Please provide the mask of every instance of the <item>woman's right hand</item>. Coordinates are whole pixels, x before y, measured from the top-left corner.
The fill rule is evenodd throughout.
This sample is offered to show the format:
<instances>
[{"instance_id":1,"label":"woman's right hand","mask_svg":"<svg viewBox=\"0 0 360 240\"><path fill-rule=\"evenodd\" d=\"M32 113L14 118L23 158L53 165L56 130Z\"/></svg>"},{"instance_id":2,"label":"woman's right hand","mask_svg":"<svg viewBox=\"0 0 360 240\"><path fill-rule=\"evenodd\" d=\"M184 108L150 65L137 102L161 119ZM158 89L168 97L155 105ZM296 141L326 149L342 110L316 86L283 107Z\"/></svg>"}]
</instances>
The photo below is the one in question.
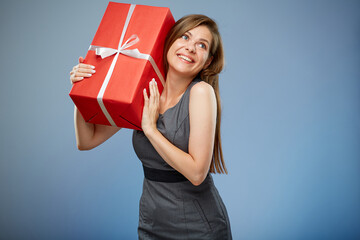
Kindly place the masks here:
<instances>
[{"instance_id":1,"label":"woman's right hand","mask_svg":"<svg viewBox=\"0 0 360 240\"><path fill-rule=\"evenodd\" d=\"M70 73L70 80L72 84L79 81L83 80L86 77L91 77L95 72L95 67L91 65L87 64L84 64L84 59L83 57L79 57L79 64L73 67L72 71Z\"/></svg>"},{"instance_id":2,"label":"woman's right hand","mask_svg":"<svg viewBox=\"0 0 360 240\"><path fill-rule=\"evenodd\" d=\"M117 132L121 128L110 126L104 125L100 125L86 122L81 115L77 108L75 107L74 115L75 125L75 131L77 146L79 150L89 150L98 146L104 142ZM79 57L79 64L73 67L72 71L70 73L70 80L72 84L79 81L83 80L84 78L91 77L94 72L95 74L95 67L91 65L84 63L83 57Z\"/></svg>"}]
</instances>

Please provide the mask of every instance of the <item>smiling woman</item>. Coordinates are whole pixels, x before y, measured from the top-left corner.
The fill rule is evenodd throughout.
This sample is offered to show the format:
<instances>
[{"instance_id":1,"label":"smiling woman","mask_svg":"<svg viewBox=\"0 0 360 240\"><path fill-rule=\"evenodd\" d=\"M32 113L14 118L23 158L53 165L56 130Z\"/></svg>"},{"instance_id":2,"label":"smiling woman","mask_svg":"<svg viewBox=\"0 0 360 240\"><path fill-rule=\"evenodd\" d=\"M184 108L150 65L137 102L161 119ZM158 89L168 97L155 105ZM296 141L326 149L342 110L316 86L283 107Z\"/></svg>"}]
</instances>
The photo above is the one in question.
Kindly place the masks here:
<instances>
[{"instance_id":1,"label":"smiling woman","mask_svg":"<svg viewBox=\"0 0 360 240\"><path fill-rule=\"evenodd\" d=\"M223 161L220 136L220 127L221 113L218 86L218 75L222 69L224 61L221 39L214 20L202 15L189 15L179 20L170 31L165 43L164 56L167 73L164 89L160 97L156 83L150 83L150 97L144 92L145 103L142 126L144 131L134 131L133 138L134 148L144 167L145 177L140 205L139 238L145 239L232 239L229 220L226 209L213 182L210 172L227 172Z\"/></svg>"},{"instance_id":2,"label":"smiling woman","mask_svg":"<svg viewBox=\"0 0 360 240\"><path fill-rule=\"evenodd\" d=\"M133 144L135 152L143 164L144 174L143 191L140 202L138 234L140 239L217 239L221 240L232 239L228 214L224 204L214 184L211 173L222 173L227 172L223 159L220 135L221 110L218 83L218 75L224 66L224 59L221 38L215 22L206 16L202 15L190 15L184 17L177 22L170 31L165 42L164 55L166 73L166 82L161 96L154 80L149 83L149 95L144 88L144 104L141 127L143 131L134 130L133 135ZM119 128L86 123L75 108L75 128L79 149L90 149L99 145L117 132ZM85 79L87 75L95 71L92 67L86 64L80 63L71 71L71 78L73 82Z\"/></svg>"}]
</instances>

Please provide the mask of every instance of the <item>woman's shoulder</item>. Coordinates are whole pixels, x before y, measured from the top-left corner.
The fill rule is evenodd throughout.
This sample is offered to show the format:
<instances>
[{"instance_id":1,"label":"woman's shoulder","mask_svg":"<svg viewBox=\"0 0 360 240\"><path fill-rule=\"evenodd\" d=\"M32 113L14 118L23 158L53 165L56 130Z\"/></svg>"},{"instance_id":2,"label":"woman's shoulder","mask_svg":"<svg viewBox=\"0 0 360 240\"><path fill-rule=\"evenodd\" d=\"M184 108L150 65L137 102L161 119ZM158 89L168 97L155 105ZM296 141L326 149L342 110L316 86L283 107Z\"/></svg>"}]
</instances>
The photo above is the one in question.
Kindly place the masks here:
<instances>
[{"instance_id":1,"label":"woman's shoulder","mask_svg":"<svg viewBox=\"0 0 360 240\"><path fill-rule=\"evenodd\" d=\"M190 112L201 112L208 108L212 108L216 109L216 99L215 92L212 86L204 81L200 81L193 85L190 92L189 101L189 108Z\"/></svg>"},{"instance_id":2,"label":"woman's shoulder","mask_svg":"<svg viewBox=\"0 0 360 240\"><path fill-rule=\"evenodd\" d=\"M190 90L190 98L196 97L197 96L210 97L213 95L215 98L215 93L213 87L209 84L204 81L200 80L200 81L195 82L191 89Z\"/></svg>"}]
</instances>

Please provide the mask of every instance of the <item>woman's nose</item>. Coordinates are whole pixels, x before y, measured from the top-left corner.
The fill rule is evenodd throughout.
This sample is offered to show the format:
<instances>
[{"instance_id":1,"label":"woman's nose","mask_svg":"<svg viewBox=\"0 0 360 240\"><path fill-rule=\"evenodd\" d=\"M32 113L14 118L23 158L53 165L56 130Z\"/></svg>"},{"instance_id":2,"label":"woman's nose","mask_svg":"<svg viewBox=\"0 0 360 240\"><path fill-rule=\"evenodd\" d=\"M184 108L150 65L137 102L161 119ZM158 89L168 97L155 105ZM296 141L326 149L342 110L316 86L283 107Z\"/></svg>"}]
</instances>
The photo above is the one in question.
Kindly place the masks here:
<instances>
[{"instance_id":1,"label":"woman's nose","mask_svg":"<svg viewBox=\"0 0 360 240\"><path fill-rule=\"evenodd\" d=\"M196 50L195 46L195 43L191 42L193 41L188 41L186 47L186 49L190 52L195 53L195 48Z\"/></svg>"}]
</instances>

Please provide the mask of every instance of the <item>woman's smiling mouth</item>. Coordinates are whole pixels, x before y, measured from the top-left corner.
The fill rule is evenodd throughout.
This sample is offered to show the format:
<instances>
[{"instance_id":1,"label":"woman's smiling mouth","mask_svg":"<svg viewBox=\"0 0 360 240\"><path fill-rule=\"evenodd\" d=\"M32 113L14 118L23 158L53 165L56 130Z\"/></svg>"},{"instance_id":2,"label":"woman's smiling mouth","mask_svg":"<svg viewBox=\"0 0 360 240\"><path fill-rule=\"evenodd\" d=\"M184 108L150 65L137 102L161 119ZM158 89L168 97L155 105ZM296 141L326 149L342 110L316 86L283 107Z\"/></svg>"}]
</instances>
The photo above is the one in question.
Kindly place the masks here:
<instances>
[{"instance_id":1,"label":"woman's smiling mouth","mask_svg":"<svg viewBox=\"0 0 360 240\"><path fill-rule=\"evenodd\" d=\"M194 61L194 60L186 56L181 54L177 54L178 57L183 60L189 63L193 63Z\"/></svg>"}]
</instances>

